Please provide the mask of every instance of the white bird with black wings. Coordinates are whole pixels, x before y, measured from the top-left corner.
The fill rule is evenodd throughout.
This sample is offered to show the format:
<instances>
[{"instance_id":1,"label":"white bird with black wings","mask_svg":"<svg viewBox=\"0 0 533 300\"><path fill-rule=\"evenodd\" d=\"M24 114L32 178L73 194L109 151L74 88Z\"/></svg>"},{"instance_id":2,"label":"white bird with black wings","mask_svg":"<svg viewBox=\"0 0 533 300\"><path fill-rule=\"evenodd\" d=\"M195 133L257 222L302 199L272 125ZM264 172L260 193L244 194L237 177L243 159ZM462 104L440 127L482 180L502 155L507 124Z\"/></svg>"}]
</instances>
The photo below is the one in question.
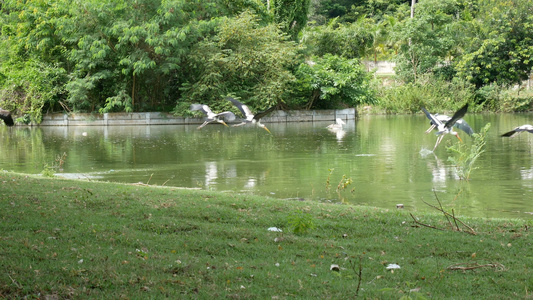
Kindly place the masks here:
<instances>
[{"instance_id":1,"label":"white bird with black wings","mask_svg":"<svg viewBox=\"0 0 533 300\"><path fill-rule=\"evenodd\" d=\"M277 107L273 106L264 111L259 112L255 114L252 113L248 106L242 103L231 97L227 97L227 100L233 103L242 113L245 118L242 123L237 124L233 125L235 127L244 125L250 123L254 124L259 127L264 129L270 133L269 129L263 124L259 122L261 118L275 110Z\"/></svg>"},{"instance_id":2,"label":"white bird with black wings","mask_svg":"<svg viewBox=\"0 0 533 300\"><path fill-rule=\"evenodd\" d=\"M524 124L526 125L519 126L510 131L505 133L500 136L505 137L513 137L525 131L530 132L528 133L533 133L533 126L528 124Z\"/></svg>"},{"instance_id":3,"label":"white bird with black wings","mask_svg":"<svg viewBox=\"0 0 533 300\"><path fill-rule=\"evenodd\" d=\"M225 111L217 114L213 113L209 107L210 106L199 104L191 104L190 109L192 111L200 111L206 115L206 119L204 123L197 128L197 129L201 129L202 128L206 125L212 122L217 122L229 127L221 118L225 119L229 122L235 120L235 116L232 112L228 111Z\"/></svg>"},{"instance_id":4,"label":"white bird with black wings","mask_svg":"<svg viewBox=\"0 0 533 300\"><path fill-rule=\"evenodd\" d=\"M434 115L430 113L423 107L421 108L427 117L430 121L431 127L425 132L428 133L433 129L436 128L438 137L435 145L433 150L433 152L443 139L444 135L449 134L455 135L460 141L462 141L457 132L456 133L453 129L454 126L464 131L470 135L474 132L472 129L462 118L466 113L468 109L468 104L465 104L464 106L454 113L454 115L450 118L444 115Z\"/></svg>"}]
</instances>

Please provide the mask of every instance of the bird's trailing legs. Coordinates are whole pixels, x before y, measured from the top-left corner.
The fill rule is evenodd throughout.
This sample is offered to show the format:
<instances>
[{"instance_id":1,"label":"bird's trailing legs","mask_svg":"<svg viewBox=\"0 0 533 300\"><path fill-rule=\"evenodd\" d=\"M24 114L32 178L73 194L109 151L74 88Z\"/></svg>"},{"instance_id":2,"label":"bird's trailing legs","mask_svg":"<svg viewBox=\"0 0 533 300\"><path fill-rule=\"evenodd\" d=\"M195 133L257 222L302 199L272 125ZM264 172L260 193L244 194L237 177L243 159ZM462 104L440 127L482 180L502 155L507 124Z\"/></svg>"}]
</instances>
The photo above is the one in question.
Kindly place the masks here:
<instances>
[{"instance_id":1,"label":"bird's trailing legs","mask_svg":"<svg viewBox=\"0 0 533 300\"><path fill-rule=\"evenodd\" d=\"M435 150L438 145L439 145L442 140L444 136L444 134L442 134L438 136L435 146L434 145L433 151ZM462 140L458 134L455 134L455 136L460 140L458 141L462 142Z\"/></svg>"},{"instance_id":2,"label":"bird's trailing legs","mask_svg":"<svg viewBox=\"0 0 533 300\"><path fill-rule=\"evenodd\" d=\"M213 121L214 120L208 121L210 120L206 121L201 125L197 127L197 129L201 129L202 128ZM217 122L222 124L226 126L226 127L230 127L222 120L216 120Z\"/></svg>"},{"instance_id":3,"label":"bird's trailing legs","mask_svg":"<svg viewBox=\"0 0 533 300\"><path fill-rule=\"evenodd\" d=\"M436 126L437 125L432 125L428 128L429 129L425 131L426 134L430 133Z\"/></svg>"}]
</instances>

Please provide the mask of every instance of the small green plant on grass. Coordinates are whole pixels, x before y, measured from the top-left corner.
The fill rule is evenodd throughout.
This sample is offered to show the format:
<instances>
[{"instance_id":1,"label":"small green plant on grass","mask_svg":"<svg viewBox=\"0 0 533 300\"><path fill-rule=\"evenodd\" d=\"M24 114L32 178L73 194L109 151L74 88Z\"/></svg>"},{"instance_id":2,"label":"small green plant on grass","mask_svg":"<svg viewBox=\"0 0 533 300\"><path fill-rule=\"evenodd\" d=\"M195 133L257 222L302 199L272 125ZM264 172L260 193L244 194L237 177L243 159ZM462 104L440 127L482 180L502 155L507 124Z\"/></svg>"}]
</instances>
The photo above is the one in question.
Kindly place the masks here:
<instances>
[{"instance_id":1,"label":"small green plant on grass","mask_svg":"<svg viewBox=\"0 0 533 300\"><path fill-rule=\"evenodd\" d=\"M487 132L492 124L488 123L481 129L480 133L473 133L474 142L470 145L466 145L465 143L458 143L454 145L446 148L451 156L448 157L448 161L454 164L457 173L461 180L469 180L471 172L476 169L475 164L477 160L484 151L484 147L486 143L485 137Z\"/></svg>"},{"instance_id":2,"label":"small green plant on grass","mask_svg":"<svg viewBox=\"0 0 533 300\"><path fill-rule=\"evenodd\" d=\"M63 170L63 166L66 160L67 155L65 151L62 155L57 155L55 159L55 162L50 165L46 163L43 167L43 169L40 173L45 177L54 177L54 170L59 170L61 173Z\"/></svg>"},{"instance_id":3,"label":"small green plant on grass","mask_svg":"<svg viewBox=\"0 0 533 300\"><path fill-rule=\"evenodd\" d=\"M351 177L347 177L346 175L343 175L337 187L337 191L339 192L345 190L349 185L353 183L353 181ZM354 192L355 188L352 188L351 192Z\"/></svg>"},{"instance_id":4,"label":"small green plant on grass","mask_svg":"<svg viewBox=\"0 0 533 300\"><path fill-rule=\"evenodd\" d=\"M62 172L63 170L63 166L65 163L67 155L65 151L62 155L57 155L55 160L56 162L55 166L58 170Z\"/></svg>"},{"instance_id":5,"label":"small green plant on grass","mask_svg":"<svg viewBox=\"0 0 533 300\"><path fill-rule=\"evenodd\" d=\"M326 191L329 191L331 187L330 179L332 174L334 170L334 168L330 169L328 169L329 173L326 181Z\"/></svg>"},{"instance_id":6,"label":"small green plant on grass","mask_svg":"<svg viewBox=\"0 0 533 300\"><path fill-rule=\"evenodd\" d=\"M310 230L314 229L316 227L311 215L300 210L298 210L291 213L288 217L288 224L290 229L293 233L298 235L306 233Z\"/></svg>"},{"instance_id":7,"label":"small green plant on grass","mask_svg":"<svg viewBox=\"0 0 533 300\"><path fill-rule=\"evenodd\" d=\"M47 177L54 177L54 175L53 166L47 165L49 164L45 164L42 171L41 172L42 176Z\"/></svg>"},{"instance_id":8,"label":"small green plant on grass","mask_svg":"<svg viewBox=\"0 0 533 300\"><path fill-rule=\"evenodd\" d=\"M341 201L344 201L344 197L340 193L345 190L353 183L353 179L350 177L348 177L344 174L338 184L336 190L338 196ZM331 177L333 173L334 169L332 168L333 169L328 169L329 173L326 182L326 191L329 192L331 188ZM352 193L356 190L353 188L349 191Z\"/></svg>"}]
</instances>

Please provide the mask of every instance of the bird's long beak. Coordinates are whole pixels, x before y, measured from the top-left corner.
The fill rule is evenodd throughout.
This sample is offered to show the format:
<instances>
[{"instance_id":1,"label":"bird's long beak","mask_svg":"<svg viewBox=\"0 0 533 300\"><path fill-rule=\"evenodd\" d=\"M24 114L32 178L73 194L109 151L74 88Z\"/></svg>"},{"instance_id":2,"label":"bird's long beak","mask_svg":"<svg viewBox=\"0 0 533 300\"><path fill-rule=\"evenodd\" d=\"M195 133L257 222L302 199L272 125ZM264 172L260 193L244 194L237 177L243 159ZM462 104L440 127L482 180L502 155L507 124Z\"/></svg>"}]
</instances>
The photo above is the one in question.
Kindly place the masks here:
<instances>
[{"instance_id":1,"label":"bird's long beak","mask_svg":"<svg viewBox=\"0 0 533 300\"><path fill-rule=\"evenodd\" d=\"M269 129L265 126L264 128L263 126L264 129L270 133L271 133Z\"/></svg>"},{"instance_id":2,"label":"bird's long beak","mask_svg":"<svg viewBox=\"0 0 533 300\"><path fill-rule=\"evenodd\" d=\"M461 141L459 142L463 142L459 135L457 134L456 137Z\"/></svg>"},{"instance_id":3,"label":"bird's long beak","mask_svg":"<svg viewBox=\"0 0 533 300\"><path fill-rule=\"evenodd\" d=\"M220 122L227 127L230 127L223 121Z\"/></svg>"}]
</instances>

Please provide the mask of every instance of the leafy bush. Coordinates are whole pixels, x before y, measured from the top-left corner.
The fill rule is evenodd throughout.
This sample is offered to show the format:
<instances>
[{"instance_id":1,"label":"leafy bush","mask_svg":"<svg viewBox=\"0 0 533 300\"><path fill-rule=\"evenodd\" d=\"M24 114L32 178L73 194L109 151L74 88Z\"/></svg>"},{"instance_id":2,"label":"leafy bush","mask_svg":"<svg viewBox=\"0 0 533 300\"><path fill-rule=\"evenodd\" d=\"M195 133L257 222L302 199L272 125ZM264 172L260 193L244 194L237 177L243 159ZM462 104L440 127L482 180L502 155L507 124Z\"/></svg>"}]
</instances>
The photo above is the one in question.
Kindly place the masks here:
<instances>
[{"instance_id":1,"label":"leafy bush","mask_svg":"<svg viewBox=\"0 0 533 300\"><path fill-rule=\"evenodd\" d=\"M0 107L11 111L15 111L17 115L27 116L25 120L39 123L42 118L42 111L45 106L53 106L62 96L65 93L63 85L66 80L66 73L63 68L39 62L30 59L29 61L12 64L8 62L0 65L0 74L4 74L0 80Z\"/></svg>"},{"instance_id":2,"label":"leafy bush","mask_svg":"<svg viewBox=\"0 0 533 300\"><path fill-rule=\"evenodd\" d=\"M364 57L366 53L373 43L372 31L373 21L370 19L360 18L356 23L346 24L339 23L337 19L332 19L327 25L321 26L311 26L306 29L303 34L303 41L312 55L323 56L327 54L349 58L357 58Z\"/></svg>"},{"instance_id":3,"label":"leafy bush","mask_svg":"<svg viewBox=\"0 0 533 300\"><path fill-rule=\"evenodd\" d=\"M495 84L483 86L476 91L476 102L480 103L486 109L491 111L510 112L517 112L528 111L532 109L533 99L533 91L529 90L523 91L522 92L518 89L506 88Z\"/></svg>"},{"instance_id":4,"label":"leafy bush","mask_svg":"<svg viewBox=\"0 0 533 300\"><path fill-rule=\"evenodd\" d=\"M481 130L479 133L473 133L474 142L470 145L466 145L465 143L458 143L454 145L446 148L450 154L447 160L454 164L456 171L460 179L465 180L469 180L472 170L476 169L475 164L480 155L485 152L484 147L486 143L485 137L487 132L490 128L491 124L487 123Z\"/></svg>"},{"instance_id":5,"label":"leafy bush","mask_svg":"<svg viewBox=\"0 0 533 300\"><path fill-rule=\"evenodd\" d=\"M427 73L415 83L410 83L395 85L380 89L378 96L379 100L377 106L389 113L412 113L419 112L422 106L432 110L441 112L446 111L453 111L462 105L467 102L474 102L474 90L473 86L460 80L447 81L437 78ZM470 111L475 111L476 107L472 105Z\"/></svg>"},{"instance_id":6,"label":"leafy bush","mask_svg":"<svg viewBox=\"0 0 533 300\"><path fill-rule=\"evenodd\" d=\"M288 224L291 231L297 235L306 233L310 230L315 228L315 224L310 214L302 212L301 210L297 210L289 215L288 220Z\"/></svg>"},{"instance_id":7,"label":"leafy bush","mask_svg":"<svg viewBox=\"0 0 533 300\"><path fill-rule=\"evenodd\" d=\"M290 70L298 61L298 48L279 28L276 24L261 26L259 18L250 11L246 11L235 18L226 18L222 19L214 37L206 39L198 44L191 53L188 68L195 72L190 81L182 85L182 94L181 101L186 102L193 98L197 102L208 104L217 109L230 103L224 100L224 96L231 94L237 98L245 99L245 103L253 109L263 109L286 101L287 91L290 91L295 79Z\"/></svg>"},{"instance_id":8,"label":"leafy bush","mask_svg":"<svg viewBox=\"0 0 533 300\"><path fill-rule=\"evenodd\" d=\"M371 74L366 71L358 59L348 59L326 53L323 57L314 57L309 61L301 64L296 71L300 92L311 96L306 108L330 109L345 106L353 107L365 103L370 104L375 102L375 91L373 87Z\"/></svg>"}]
</instances>

